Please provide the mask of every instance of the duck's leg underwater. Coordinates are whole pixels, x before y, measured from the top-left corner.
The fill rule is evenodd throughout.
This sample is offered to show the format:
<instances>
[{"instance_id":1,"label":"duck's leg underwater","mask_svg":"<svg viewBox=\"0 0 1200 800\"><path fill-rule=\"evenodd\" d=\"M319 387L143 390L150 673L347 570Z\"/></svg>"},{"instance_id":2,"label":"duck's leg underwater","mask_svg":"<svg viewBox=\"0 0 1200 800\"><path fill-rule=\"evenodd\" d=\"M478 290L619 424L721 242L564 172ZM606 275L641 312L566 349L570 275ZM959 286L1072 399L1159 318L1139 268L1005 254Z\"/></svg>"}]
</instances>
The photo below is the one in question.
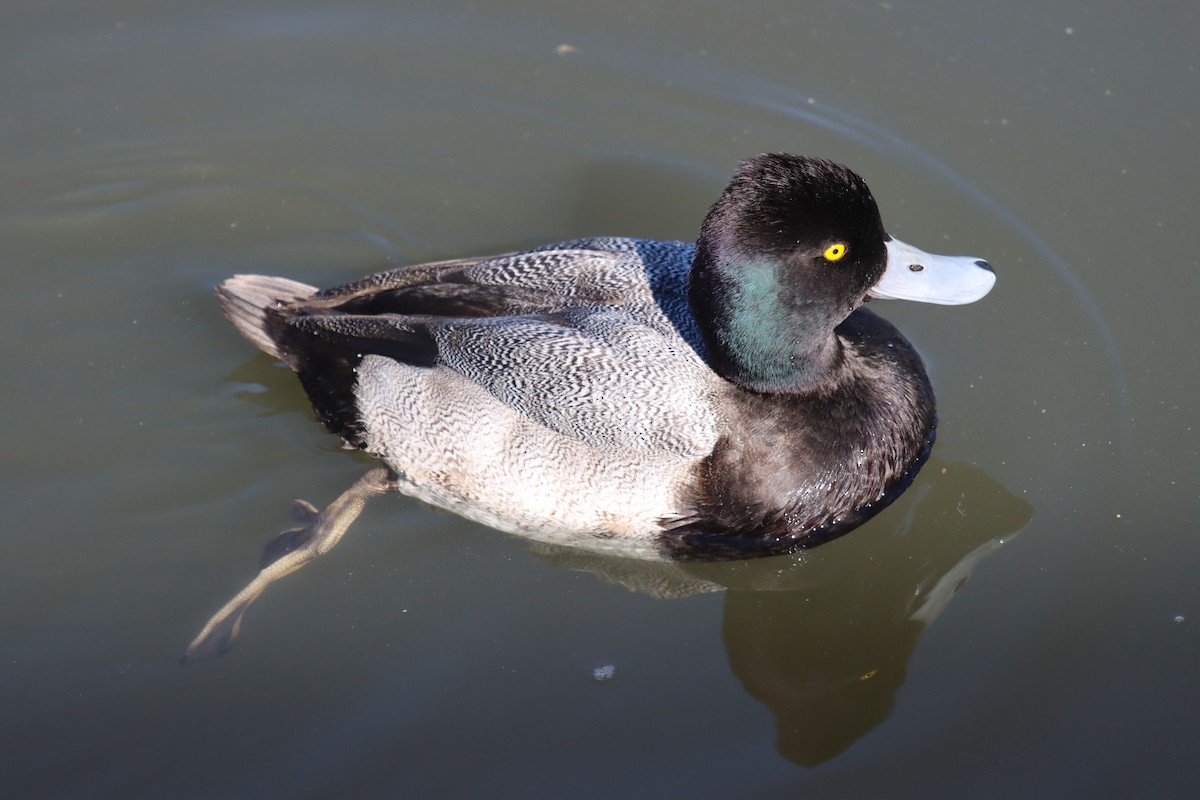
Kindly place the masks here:
<instances>
[{"instance_id":1,"label":"duck's leg underwater","mask_svg":"<svg viewBox=\"0 0 1200 800\"><path fill-rule=\"evenodd\" d=\"M270 541L264 550L260 572L248 585L214 615L187 648L182 659L185 663L206 659L224 652L238 635L242 617L246 610L268 586L334 547L357 518L371 497L396 489L395 476L385 467L378 467L365 474L321 513L305 501L294 501L293 511L303 526L283 532Z\"/></svg>"}]
</instances>

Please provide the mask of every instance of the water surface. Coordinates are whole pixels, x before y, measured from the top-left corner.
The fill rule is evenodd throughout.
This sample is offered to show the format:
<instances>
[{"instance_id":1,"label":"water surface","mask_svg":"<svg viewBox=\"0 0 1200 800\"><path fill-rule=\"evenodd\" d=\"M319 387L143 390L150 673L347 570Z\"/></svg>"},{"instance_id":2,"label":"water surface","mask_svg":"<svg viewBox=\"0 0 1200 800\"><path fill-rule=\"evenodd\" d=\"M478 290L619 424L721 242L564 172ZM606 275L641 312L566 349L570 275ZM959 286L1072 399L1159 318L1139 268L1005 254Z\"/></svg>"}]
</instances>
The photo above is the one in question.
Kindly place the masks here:
<instances>
[{"instance_id":1,"label":"water surface","mask_svg":"<svg viewBox=\"0 0 1200 800\"><path fill-rule=\"evenodd\" d=\"M939 3L404 3L23 4L9 11L0 39L0 260L6 279L7 421L3 546L0 787L11 797L481 797L1189 796L1197 783L1197 450L1194 422L1197 271L1197 14L1189 5L1053 2L1026 9ZM184 668L175 661L202 621L251 576L262 543L287 524L291 497L328 503L370 465L316 425L295 378L241 341L220 317L211 289L233 272L271 272L326 286L395 264L475 254L600 233L690 239L739 157L780 149L848 162L869 180L891 233L927 250L987 256L1000 279L982 303L959 308L879 304L926 356L942 419L934 457L903 500L851 535L803 556L655 571L527 544L398 497L378 501L332 554L277 585L252 609L237 647L225 658Z\"/></svg>"}]
</instances>

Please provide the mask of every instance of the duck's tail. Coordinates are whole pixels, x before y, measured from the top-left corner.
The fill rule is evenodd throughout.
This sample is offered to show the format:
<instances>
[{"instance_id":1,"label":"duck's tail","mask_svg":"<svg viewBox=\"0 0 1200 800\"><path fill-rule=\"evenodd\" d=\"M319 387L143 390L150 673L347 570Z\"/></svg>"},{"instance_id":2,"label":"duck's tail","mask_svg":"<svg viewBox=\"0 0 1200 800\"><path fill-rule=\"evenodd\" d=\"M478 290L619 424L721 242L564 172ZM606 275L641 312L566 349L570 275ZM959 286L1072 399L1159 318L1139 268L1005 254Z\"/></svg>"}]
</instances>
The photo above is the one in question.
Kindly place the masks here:
<instances>
[{"instance_id":1,"label":"duck's tail","mask_svg":"<svg viewBox=\"0 0 1200 800\"><path fill-rule=\"evenodd\" d=\"M295 368L289 353L284 352L272 334L271 312L282 304L288 304L311 297L317 292L317 288L287 278L257 275L235 275L222 283L216 290L225 317L243 337L265 353L281 360Z\"/></svg>"}]
</instances>

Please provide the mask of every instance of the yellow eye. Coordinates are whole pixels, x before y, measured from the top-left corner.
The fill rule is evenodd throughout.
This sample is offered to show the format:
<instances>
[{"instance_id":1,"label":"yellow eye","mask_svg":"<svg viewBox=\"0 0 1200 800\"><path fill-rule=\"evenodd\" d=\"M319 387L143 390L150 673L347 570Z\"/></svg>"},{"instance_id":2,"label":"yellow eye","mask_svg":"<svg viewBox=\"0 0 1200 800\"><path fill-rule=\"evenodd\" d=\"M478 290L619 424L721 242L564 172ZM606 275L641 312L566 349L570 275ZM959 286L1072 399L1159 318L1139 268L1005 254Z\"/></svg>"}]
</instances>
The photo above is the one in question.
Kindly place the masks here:
<instances>
[{"instance_id":1,"label":"yellow eye","mask_svg":"<svg viewBox=\"0 0 1200 800\"><path fill-rule=\"evenodd\" d=\"M828 247L823 254L828 261L835 262L843 258L847 252L847 246L843 243L837 243Z\"/></svg>"}]
</instances>

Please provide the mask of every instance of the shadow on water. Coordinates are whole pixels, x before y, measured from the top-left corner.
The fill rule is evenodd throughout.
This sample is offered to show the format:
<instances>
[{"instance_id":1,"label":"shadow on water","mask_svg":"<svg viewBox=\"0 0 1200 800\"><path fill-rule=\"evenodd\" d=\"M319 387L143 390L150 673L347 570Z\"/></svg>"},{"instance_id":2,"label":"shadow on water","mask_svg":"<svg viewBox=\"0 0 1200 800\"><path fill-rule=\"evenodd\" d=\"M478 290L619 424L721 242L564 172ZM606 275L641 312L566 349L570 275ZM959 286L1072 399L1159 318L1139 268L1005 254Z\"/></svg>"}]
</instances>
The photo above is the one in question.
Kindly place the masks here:
<instances>
[{"instance_id":1,"label":"shadow on water","mask_svg":"<svg viewBox=\"0 0 1200 800\"><path fill-rule=\"evenodd\" d=\"M749 694L770 708L776 720L778 752L790 761L809 768L830 760L890 717L896 693L906 678L907 664L925 630L936 619L982 560L1019 533L1032 517L1032 508L974 466L945 463L933 458L924 469L936 478L922 481L873 522L853 534L802 554L750 561L698 564L644 562L541 544L530 545L538 559L561 568L591 572L606 581L662 598L725 590L723 639L731 668Z\"/></svg>"}]
</instances>

